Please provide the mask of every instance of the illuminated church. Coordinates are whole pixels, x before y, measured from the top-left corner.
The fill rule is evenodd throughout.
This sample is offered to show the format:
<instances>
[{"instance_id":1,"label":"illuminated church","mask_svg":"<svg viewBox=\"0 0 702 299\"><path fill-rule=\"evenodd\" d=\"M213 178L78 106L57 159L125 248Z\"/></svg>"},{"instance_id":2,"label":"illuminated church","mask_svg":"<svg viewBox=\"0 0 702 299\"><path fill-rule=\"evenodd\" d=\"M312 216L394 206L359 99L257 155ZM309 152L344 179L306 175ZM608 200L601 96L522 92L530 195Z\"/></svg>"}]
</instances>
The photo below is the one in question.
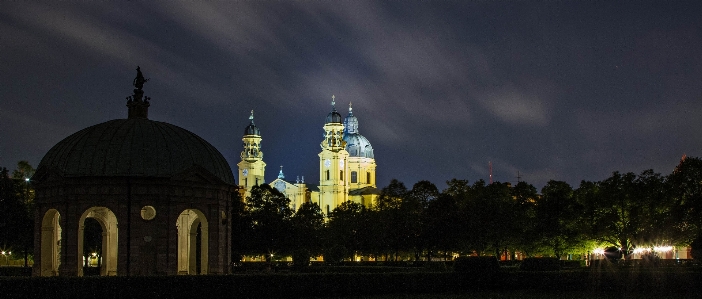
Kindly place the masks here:
<instances>
[{"instance_id":1,"label":"illuminated church","mask_svg":"<svg viewBox=\"0 0 702 299\"><path fill-rule=\"evenodd\" d=\"M372 147L369 141L358 131L359 123L357 117L353 113L350 103L347 117L342 119L341 114L335 109L335 97L332 95L332 110L327 116L323 127L324 133L324 140L320 143L321 149L319 155L319 176L320 180L318 186L309 186L305 183L304 178L297 177L295 181L287 181L281 167L278 177L269 184L290 198L292 210L297 210L302 203L311 201L317 203L326 215L343 202L352 201L369 207L375 204L379 193L376 187L376 164ZM260 129L254 124L252 111L249 124L245 129L242 141L244 149L241 153L241 160L238 164L239 186L245 190L245 196L249 196L252 187L264 183L265 165L261 144L262 139Z\"/></svg>"}]
</instances>

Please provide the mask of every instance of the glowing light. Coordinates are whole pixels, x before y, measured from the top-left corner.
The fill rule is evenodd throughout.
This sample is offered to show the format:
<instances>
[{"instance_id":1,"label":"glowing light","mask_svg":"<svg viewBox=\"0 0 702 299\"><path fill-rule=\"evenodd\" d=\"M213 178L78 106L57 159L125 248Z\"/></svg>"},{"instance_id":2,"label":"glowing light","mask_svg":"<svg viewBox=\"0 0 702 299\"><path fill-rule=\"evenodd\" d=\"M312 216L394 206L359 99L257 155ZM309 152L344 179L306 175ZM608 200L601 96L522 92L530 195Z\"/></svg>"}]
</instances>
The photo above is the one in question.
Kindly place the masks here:
<instances>
[{"instance_id":1,"label":"glowing light","mask_svg":"<svg viewBox=\"0 0 702 299\"><path fill-rule=\"evenodd\" d=\"M639 254L647 252L650 252L651 250L651 248L635 248L633 251L634 254Z\"/></svg>"},{"instance_id":2,"label":"glowing light","mask_svg":"<svg viewBox=\"0 0 702 299\"><path fill-rule=\"evenodd\" d=\"M671 246L662 246L658 247L654 247L654 251L659 252L668 252L673 250L673 247Z\"/></svg>"},{"instance_id":3,"label":"glowing light","mask_svg":"<svg viewBox=\"0 0 702 299\"><path fill-rule=\"evenodd\" d=\"M603 255L605 252L603 248L597 248L593 250L593 253Z\"/></svg>"},{"instance_id":4,"label":"glowing light","mask_svg":"<svg viewBox=\"0 0 702 299\"><path fill-rule=\"evenodd\" d=\"M25 178L25 181L28 182L31 180L29 178Z\"/></svg>"}]
</instances>

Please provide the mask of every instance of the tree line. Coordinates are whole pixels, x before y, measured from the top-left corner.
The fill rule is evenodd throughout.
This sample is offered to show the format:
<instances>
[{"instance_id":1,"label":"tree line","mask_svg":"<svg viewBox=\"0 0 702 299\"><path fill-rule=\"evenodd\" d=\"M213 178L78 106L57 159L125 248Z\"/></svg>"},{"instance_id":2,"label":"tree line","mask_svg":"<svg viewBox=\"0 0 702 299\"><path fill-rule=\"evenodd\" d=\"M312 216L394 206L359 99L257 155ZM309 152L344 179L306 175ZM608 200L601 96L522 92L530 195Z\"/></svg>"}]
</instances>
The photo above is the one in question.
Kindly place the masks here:
<instances>
[{"instance_id":1,"label":"tree line","mask_svg":"<svg viewBox=\"0 0 702 299\"><path fill-rule=\"evenodd\" d=\"M2 251L5 259L9 259L10 255L15 259L23 258L27 267L30 255L33 250L34 216L34 190L29 180L35 172L34 168L26 161L19 161L16 169L11 173L6 167L0 167L0 251ZM4 260L1 262L8 262Z\"/></svg>"},{"instance_id":2,"label":"tree line","mask_svg":"<svg viewBox=\"0 0 702 299\"><path fill-rule=\"evenodd\" d=\"M583 256L597 247L618 247L626 258L637 248L652 248L656 246L688 246L702 233L702 160L698 158L684 158L672 173L665 176L648 169L639 174L614 172L610 177L600 181L583 181L576 188L563 181L550 180L540 191L528 182L519 182L515 185L497 182L489 184L481 179L471 184L466 180L454 179L447 182L447 188L441 192L430 181L419 181L409 188L396 179L382 189L377 201L371 208L348 200L326 215L315 202L303 203L296 212L291 209L289 200L282 193L266 184L254 187L246 200L237 199L233 213L233 249L235 262L245 255L265 256L267 260L288 256L306 263L310 257L323 256L325 261L338 261L355 257L366 257L378 260L430 260L438 258L451 258L452 254L496 255L521 253L525 256L552 256L560 258L568 255Z\"/></svg>"},{"instance_id":3,"label":"tree line","mask_svg":"<svg viewBox=\"0 0 702 299\"><path fill-rule=\"evenodd\" d=\"M235 261L244 256L265 256L268 260L290 255L304 261L310 257L323 256L326 261L337 261L354 257L367 257L382 260L450 258L452 254L498 255L518 252L528 256L548 256L583 255L598 247L614 246L621 249L625 257L635 249L644 247L693 245L693 255L702 233L702 159L689 157L682 160L672 173L665 176L648 169L639 174L614 172L610 177L600 181L583 181L576 188L563 181L550 181L539 191L528 182L487 184L483 179L470 184L467 180L453 179L447 182L447 189L440 191L430 181L419 181L409 188L396 179L382 189L376 203L369 207L353 202L342 203L326 216L315 202L302 204L297 211L293 211L285 195L266 184L254 187L247 199L233 198L232 249ZM13 172L0 167L0 250L12 253L15 258L26 257L33 251L34 188L27 180L35 171L27 161L20 161Z\"/></svg>"}]
</instances>

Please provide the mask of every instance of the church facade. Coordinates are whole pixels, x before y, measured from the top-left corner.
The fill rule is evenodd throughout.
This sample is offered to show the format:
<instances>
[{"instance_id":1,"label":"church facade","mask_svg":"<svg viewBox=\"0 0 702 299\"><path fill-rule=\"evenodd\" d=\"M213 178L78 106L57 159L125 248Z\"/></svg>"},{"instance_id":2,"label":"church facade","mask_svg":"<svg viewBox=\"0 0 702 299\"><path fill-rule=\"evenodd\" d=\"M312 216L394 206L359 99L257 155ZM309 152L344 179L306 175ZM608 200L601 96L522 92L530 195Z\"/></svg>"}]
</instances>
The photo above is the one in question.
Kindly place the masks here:
<instances>
[{"instance_id":1,"label":"church facade","mask_svg":"<svg viewBox=\"0 0 702 299\"><path fill-rule=\"evenodd\" d=\"M350 201L370 207L376 203L379 192L376 186L376 166L372 145L358 130L359 123L350 103L348 114L344 119L335 107L335 97L332 95L332 110L327 116L323 126L324 138L320 145L322 151L318 154L319 160L319 184L315 186L308 186L303 178L297 177L295 181L287 181L281 167L278 177L269 184L290 199L291 209L296 210L305 202L316 202L327 216L335 208L346 201ZM259 128L253 123L253 110L250 119L250 124L246 127L242 141L244 149L241 154L241 160L238 164L239 187L245 190L245 196L249 196L252 187L264 183L265 165L261 148L261 133Z\"/></svg>"}]
</instances>

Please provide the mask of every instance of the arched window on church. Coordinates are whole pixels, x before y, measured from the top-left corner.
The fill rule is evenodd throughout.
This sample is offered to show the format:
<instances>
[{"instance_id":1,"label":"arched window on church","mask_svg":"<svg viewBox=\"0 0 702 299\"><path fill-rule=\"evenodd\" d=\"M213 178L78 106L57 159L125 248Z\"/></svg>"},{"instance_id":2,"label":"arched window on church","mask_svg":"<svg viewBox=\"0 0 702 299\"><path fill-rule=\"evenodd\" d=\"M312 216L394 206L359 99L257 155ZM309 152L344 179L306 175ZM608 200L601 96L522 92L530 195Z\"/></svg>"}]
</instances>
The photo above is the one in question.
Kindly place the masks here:
<instances>
[{"instance_id":1,"label":"arched window on church","mask_svg":"<svg viewBox=\"0 0 702 299\"><path fill-rule=\"evenodd\" d=\"M371 181L371 173L369 172L367 172L366 179L366 183L368 184L372 184Z\"/></svg>"},{"instance_id":2,"label":"arched window on church","mask_svg":"<svg viewBox=\"0 0 702 299\"><path fill-rule=\"evenodd\" d=\"M356 171L352 171L351 174L351 183L357 183L357 173Z\"/></svg>"},{"instance_id":3,"label":"arched window on church","mask_svg":"<svg viewBox=\"0 0 702 299\"><path fill-rule=\"evenodd\" d=\"M326 205L326 211L328 217L330 214L330 206L328 205Z\"/></svg>"},{"instance_id":4,"label":"arched window on church","mask_svg":"<svg viewBox=\"0 0 702 299\"><path fill-rule=\"evenodd\" d=\"M330 174L329 170L326 170L326 180L330 180Z\"/></svg>"},{"instance_id":5,"label":"arched window on church","mask_svg":"<svg viewBox=\"0 0 702 299\"><path fill-rule=\"evenodd\" d=\"M343 181L344 179L344 171L342 170L341 169L339 179Z\"/></svg>"}]
</instances>

